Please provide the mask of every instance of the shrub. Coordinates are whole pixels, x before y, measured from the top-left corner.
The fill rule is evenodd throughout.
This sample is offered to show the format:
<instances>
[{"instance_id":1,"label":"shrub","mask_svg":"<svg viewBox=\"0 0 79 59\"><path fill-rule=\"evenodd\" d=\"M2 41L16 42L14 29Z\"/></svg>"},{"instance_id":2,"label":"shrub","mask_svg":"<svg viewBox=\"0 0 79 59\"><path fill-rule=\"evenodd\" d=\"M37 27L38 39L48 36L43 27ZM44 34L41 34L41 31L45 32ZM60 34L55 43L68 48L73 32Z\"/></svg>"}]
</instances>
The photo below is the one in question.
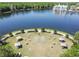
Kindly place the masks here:
<instances>
[{"instance_id":1,"label":"shrub","mask_svg":"<svg viewBox=\"0 0 79 59\"><path fill-rule=\"evenodd\" d=\"M15 56L14 50L12 48L9 44L4 45L0 46L0 57L11 57Z\"/></svg>"}]
</instances>

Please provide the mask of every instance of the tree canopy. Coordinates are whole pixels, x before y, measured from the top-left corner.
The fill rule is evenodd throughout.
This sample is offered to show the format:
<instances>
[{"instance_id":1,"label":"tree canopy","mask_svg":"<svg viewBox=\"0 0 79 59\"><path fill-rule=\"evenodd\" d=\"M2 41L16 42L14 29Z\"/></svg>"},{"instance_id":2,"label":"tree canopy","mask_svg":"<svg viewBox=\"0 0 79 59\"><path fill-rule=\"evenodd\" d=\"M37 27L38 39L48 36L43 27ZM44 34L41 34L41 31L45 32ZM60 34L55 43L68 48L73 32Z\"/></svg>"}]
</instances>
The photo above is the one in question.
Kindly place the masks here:
<instances>
[{"instance_id":1,"label":"tree canopy","mask_svg":"<svg viewBox=\"0 0 79 59\"><path fill-rule=\"evenodd\" d=\"M13 57L15 55L14 51L10 45L8 44L0 46L0 57Z\"/></svg>"},{"instance_id":2,"label":"tree canopy","mask_svg":"<svg viewBox=\"0 0 79 59\"><path fill-rule=\"evenodd\" d=\"M79 40L79 32L76 32L74 36L74 40Z\"/></svg>"},{"instance_id":3,"label":"tree canopy","mask_svg":"<svg viewBox=\"0 0 79 59\"><path fill-rule=\"evenodd\" d=\"M69 49L62 54L61 56L66 57L79 57L79 45L75 45Z\"/></svg>"}]
</instances>

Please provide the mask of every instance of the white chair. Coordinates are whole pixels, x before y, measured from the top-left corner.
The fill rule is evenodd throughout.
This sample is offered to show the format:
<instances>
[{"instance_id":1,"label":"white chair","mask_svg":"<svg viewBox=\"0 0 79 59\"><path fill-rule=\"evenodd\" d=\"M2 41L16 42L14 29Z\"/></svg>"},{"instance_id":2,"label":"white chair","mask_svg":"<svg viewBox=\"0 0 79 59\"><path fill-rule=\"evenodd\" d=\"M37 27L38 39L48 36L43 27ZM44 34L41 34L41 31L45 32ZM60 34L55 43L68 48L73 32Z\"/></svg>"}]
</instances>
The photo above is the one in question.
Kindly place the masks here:
<instances>
[{"instance_id":1,"label":"white chair","mask_svg":"<svg viewBox=\"0 0 79 59\"><path fill-rule=\"evenodd\" d=\"M15 42L15 47L19 48L23 45L19 42L17 42L16 44Z\"/></svg>"},{"instance_id":2,"label":"white chair","mask_svg":"<svg viewBox=\"0 0 79 59\"><path fill-rule=\"evenodd\" d=\"M28 30L24 30L25 33L28 33Z\"/></svg>"},{"instance_id":3,"label":"white chair","mask_svg":"<svg viewBox=\"0 0 79 59\"><path fill-rule=\"evenodd\" d=\"M64 37L60 37L59 40L59 41L64 42L65 42L65 38Z\"/></svg>"},{"instance_id":4,"label":"white chair","mask_svg":"<svg viewBox=\"0 0 79 59\"><path fill-rule=\"evenodd\" d=\"M61 47L64 48L68 48L67 44L65 43L60 43Z\"/></svg>"},{"instance_id":5,"label":"white chair","mask_svg":"<svg viewBox=\"0 0 79 59\"><path fill-rule=\"evenodd\" d=\"M21 31L14 31L16 32L12 32L12 33L14 36L21 33Z\"/></svg>"},{"instance_id":6,"label":"white chair","mask_svg":"<svg viewBox=\"0 0 79 59\"><path fill-rule=\"evenodd\" d=\"M39 34L41 31L41 29L38 29Z\"/></svg>"}]
</instances>

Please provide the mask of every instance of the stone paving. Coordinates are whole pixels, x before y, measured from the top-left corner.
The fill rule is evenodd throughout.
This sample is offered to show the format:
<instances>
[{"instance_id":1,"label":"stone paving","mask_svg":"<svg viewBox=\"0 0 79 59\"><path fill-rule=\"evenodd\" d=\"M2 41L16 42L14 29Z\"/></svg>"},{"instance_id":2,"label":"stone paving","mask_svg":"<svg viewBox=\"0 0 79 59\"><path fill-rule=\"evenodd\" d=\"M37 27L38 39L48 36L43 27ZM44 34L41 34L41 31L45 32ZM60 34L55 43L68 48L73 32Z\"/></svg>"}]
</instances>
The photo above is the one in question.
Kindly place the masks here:
<instances>
[{"instance_id":1,"label":"stone paving","mask_svg":"<svg viewBox=\"0 0 79 59\"><path fill-rule=\"evenodd\" d=\"M61 35L58 35L45 32L39 32L41 33L35 32L31 32L27 33L22 33L12 37L8 38L6 41L10 43L8 44L12 44L11 45L15 50L18 54L19 51L22 55L23 56L27 56L38 57L42 56L40 57L53 57L60 56L60 53L61 55L64 51L68 50L66 49L62 49L61 45L60 44L59 37L60 39ZM24 40L20 41L22 45L22 48L19 48L19 49L14 46L15 43L17 42L16 39L17 36L21 36L23 39ZM66 37L65 40L67 42L64 42L68 45L68 49L72 46L73 43L68 39Z\"/></svg>"}]
</instances>

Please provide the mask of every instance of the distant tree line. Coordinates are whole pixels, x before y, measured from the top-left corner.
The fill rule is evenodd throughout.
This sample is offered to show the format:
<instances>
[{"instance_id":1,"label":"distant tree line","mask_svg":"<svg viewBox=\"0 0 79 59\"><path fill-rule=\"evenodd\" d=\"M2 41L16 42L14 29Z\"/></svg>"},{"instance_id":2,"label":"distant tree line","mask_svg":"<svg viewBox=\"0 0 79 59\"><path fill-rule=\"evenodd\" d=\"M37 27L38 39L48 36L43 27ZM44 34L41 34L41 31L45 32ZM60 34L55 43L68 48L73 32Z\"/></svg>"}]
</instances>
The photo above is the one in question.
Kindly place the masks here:
<instances>
[{"instance_id":1,"label":"distant tree line","mask_svg":"<svg viewBox=\"0 0 79 59\"><path fill-rule=\"evenodd\" d=\"M50 2L3 2L1 3L0 4L0 13L3 12L13 11L22 10L35 9L33 10L44 9L48 9L53 8L53 6L58 4L62 4L70 6L71 5L75 5L77 3L73 2L75 3L68 3L64 2L66 3L62 3Z\"/></svg>"},{"instance_id":2,"label":"distant tree line","mask_svg":"<svg viewBox=\"0 0 79 59\"><path fill-rule=\"evenodd\" d=\"M21 3L17 2L19 3L16 2L14 3L0 3L0 12L2 12L13 11L22 10L35 9L35 10L38 9L48 9L53 7L54 5L54 3L50 3L44 2L45 3L41 2L36 2L38 3L30 2L27 3L23 2Z\"/></svg>"}]
</instances>

